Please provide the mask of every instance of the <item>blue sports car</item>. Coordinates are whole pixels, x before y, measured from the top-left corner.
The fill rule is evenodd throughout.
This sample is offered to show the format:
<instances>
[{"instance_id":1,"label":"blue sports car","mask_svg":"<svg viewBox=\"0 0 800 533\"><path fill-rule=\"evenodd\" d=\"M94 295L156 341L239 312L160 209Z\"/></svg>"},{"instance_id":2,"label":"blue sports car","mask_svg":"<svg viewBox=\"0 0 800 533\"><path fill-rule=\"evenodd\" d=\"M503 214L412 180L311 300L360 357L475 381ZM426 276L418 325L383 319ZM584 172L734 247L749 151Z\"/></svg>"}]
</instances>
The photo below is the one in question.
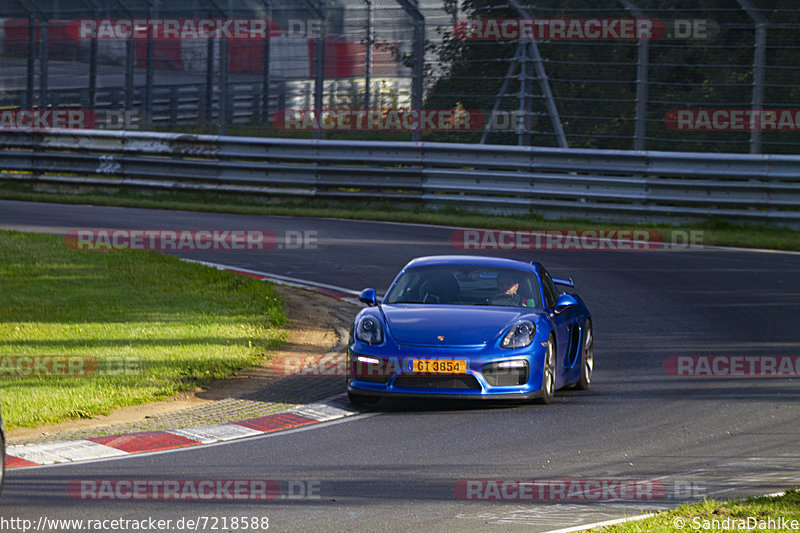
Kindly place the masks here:
<instances>
[{"instance_id":1,"label":"blue sports car","mask_svg":"<svg viewBox=\"0 0 800 533\"><path fill-rule=\"evenodd\" d=\"M398 274L382 301L378 300L375 289L364 289L359 298L369 306L359 312L352 326L348 350L348 393L352 404L363 405L377 403L381 397L425 397L479 399L537 399L550 404L557 389L570 385L583 389L589 388L593 367L593 341L591 315L578 295L557 291L556 286L574 287L571 279L553 278L539 263L478 256L432 256L414 259Z\"/></svg>"}]
</instances>

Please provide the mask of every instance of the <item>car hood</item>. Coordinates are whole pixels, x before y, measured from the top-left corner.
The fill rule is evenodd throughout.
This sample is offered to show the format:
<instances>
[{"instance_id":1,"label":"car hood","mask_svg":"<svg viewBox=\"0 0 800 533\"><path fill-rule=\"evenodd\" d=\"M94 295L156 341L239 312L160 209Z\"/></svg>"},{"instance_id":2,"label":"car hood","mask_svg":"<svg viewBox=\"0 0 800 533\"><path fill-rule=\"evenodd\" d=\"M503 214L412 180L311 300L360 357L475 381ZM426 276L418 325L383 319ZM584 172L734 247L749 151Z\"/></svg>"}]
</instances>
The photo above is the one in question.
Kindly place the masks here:
<instances>
[{"instance_id":1,"label":"car hood","mask_svg":"<svg viewBox=\"0 0 800 533\"><path fill-rule=\"evenodd\" d=\"M382 309L391 335L398 344L422 346L477 346L492 343L509 327L524 315L531 315L531 309L487 306L467 306L399 304L395 305L383 305Z\"/></svg>"}]
</instances>

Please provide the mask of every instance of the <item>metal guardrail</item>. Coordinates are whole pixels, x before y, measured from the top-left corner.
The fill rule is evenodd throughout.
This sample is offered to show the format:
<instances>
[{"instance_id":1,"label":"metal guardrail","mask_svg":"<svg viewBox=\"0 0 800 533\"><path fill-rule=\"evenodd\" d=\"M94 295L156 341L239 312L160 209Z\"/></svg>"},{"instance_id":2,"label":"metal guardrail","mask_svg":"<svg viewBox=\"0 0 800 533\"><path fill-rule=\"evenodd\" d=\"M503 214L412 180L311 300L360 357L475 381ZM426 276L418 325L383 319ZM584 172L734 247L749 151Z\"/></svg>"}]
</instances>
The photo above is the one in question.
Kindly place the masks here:
<instances>
[{"instance_id":1,"label":"metal guardrail","mask_svg":"<svg viewBox=\"0 0 800 533\"><path fill-rule=\"evenodd\" d=\"M453 205L493 212L533 212L560 217L652 220L684 218L718 218L800 225L800 156L621 151L440 143L333 141L232 137L127 131L79 130L16 131L0 131L0 179L63 185L230 192L279 197L382 199L419 202L428 205Z\"/></svg>"},{"instance_id":2,"label":"metal guardrail","mask_svg":"<svg viewBox=\"0 0 800 533\"><path fill-rule=\"evenodd\" d=\"M147 123L155 127L190 125L220 120L220 93L215 88L209 100L206 87L199 83L153 86L151 98L151 114L146 116L145 88L133 89L129 110L137 120L131 127L138 128ZM93 102L89 88L49 89L47 99L53 109L91 109L100 111L125 109L125 87L108 87L96 89ZM228 83L227 100L225 107L228 111L230 124L257 123L266 121L263 108L262 87L254 82ZM309 100L313 83L299 80L272 84L269 108L273 110L294 107L294 102ZM0 102L3 106L24 108L26 95L24 90L4 90L0 96Z\"/></svg>"}]
</instances>

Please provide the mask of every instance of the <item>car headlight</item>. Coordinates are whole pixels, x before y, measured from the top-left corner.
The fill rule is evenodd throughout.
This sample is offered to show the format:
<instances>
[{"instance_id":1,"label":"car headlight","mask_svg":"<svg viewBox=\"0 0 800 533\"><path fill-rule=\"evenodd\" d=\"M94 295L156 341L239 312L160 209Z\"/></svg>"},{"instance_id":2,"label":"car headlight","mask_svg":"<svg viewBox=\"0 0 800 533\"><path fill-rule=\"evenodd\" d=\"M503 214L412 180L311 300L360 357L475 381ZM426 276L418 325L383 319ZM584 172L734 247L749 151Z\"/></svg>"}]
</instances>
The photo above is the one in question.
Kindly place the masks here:
<instances>
[{"instance_id":1,"label":"car headlight","mask_svg":"<svg viewBox=\"0 0 800 533\"><path fill-rule=\"evenodd\" d=\"M523 321L510 328L502 340L500 346L503 348L512 349L524 347L530 345L533 339L535 331L535 327L533 323L529 321Z\"/></svg>"},{"instance_id":2,"label":"car headlight","mask_svg":"<svg viewBox=\"0 0 800 533\"><path fill-rule=\"evenodd\" d=\"M379 344L383 342L383 333L381 324L375 317L369 316L362 316L357 322L355 326L355 334L356 338L369 344Z\"/></svg>"}]
</instances>

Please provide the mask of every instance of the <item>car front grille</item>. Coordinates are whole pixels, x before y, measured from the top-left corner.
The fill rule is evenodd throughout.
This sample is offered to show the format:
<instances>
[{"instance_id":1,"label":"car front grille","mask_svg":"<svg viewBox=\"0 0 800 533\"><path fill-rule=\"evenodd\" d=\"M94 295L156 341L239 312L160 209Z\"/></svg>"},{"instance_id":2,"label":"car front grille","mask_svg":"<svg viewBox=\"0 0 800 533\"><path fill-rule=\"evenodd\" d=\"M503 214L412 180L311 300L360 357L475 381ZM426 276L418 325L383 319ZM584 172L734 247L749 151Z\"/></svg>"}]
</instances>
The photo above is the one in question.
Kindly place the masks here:
<instances>
[{"instance_id":1,"label":"car front grille","mask_svg":"<svg viewBox=\"0 0 800 533\"><path fill-rule=\"evenodd\" d=\"M394 387L422 388L441 389L464 389L481 390L481 386L475 377L470 375L460 376L415 376L401 375L394 382Z\"/></svg>"}]
</instances>

